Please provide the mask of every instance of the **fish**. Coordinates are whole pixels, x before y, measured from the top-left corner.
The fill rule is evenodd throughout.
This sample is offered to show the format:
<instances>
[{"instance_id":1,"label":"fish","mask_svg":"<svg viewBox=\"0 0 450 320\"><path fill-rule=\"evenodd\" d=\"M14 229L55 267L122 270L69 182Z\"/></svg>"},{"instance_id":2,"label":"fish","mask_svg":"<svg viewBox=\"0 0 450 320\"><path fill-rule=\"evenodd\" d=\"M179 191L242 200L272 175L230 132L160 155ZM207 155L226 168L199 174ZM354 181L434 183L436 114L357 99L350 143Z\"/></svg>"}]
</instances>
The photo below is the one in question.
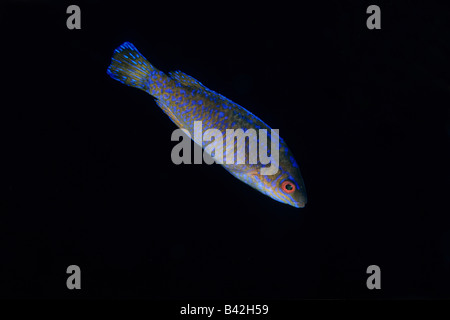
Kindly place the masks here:
<instances>
[{"instance_id":1,"label":"fish","mask_svg":"<svg viewBox=\"0 0 450 320\"><path fill-rule=\"evenodd\" d=\"M180 71L165 73L152 65L136 48L131 42L125 42L114 50L107 72L109 76L123 84L142 90L153 96L156 103L171 120L181 129L193 134L196 121L202 121L203 130L216 129L223 133L228 129L256 130L268 132L267 145L278 138L279 148L278 170L272 174L262 174L262 169L268 166L259 160L254 163L235 163L218 162L230 173L235 177L265 195L277 201L299 208L304 208L307 202L306 188L299 167L292 153L283 139L265 123L245 108L214 91L209 89L196 79ZM236 154L238 147L236 139L231 140L224 153L224 157L227 151ZM245 150L241 150L249 158L249 145L244 143ZM205 151L206 141L201 146ZM274 154L271 149L271 158ZM260 136L253 138L259 140ZM191 139L195 135L191 134Z\"/></svg>"}]
</instances>

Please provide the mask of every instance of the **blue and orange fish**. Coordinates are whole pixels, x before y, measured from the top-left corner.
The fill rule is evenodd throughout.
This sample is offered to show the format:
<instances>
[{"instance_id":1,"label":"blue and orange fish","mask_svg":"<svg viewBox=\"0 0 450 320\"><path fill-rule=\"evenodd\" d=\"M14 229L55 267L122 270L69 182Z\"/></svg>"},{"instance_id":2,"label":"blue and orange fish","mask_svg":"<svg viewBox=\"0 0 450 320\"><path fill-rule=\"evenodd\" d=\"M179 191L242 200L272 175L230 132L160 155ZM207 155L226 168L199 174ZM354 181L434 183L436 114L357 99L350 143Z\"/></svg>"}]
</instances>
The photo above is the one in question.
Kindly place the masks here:
<instances>
[{"instance_id":1,"label":"blue and orange fish","mask_svg":"<svg viewBox=\"0 0 450 320\"><path fill-rule=\"evenodd\" d=\"M107 73L114 79L125 84L145 91L154 97L157 104L170 118L178 127L194 133L194 121L202 121L203 129L216 129L224 133L228 129L253 129L257 130L262 129L272 132L270 127L246 109L221 95L205 87L202 83L180 71L171 72L167 74L157 69L147 61L131 43L125 42L115 50ZM234 164L220 163L224 168L237 178L266 195L278 201L297 207L304 207L307 201L305 186L298 165L283 139L278 137L279 141L279 167L276 173L271 175L261 175L261 168L266 166L260 162L255 163ZM248 157L248 148L244 150ZM238 152L233 144L233 151ZM269 142L271 138L269 134Z\"/></svg>"}]
</instances>

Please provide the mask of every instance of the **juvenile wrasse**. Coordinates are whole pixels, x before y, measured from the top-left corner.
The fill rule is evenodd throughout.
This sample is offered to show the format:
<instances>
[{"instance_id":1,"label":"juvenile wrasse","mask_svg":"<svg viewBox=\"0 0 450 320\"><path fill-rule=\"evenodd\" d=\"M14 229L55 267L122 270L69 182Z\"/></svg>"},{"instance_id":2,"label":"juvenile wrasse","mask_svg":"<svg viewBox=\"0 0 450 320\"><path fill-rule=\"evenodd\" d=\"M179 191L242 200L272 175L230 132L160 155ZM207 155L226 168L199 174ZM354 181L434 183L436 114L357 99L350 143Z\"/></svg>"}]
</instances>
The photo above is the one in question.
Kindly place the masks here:
<instances>
[{"instance_id":1,"label":"juvenile wrasse","mask_svg":"<svg viewBox=\"0 0 450 320\"><path fill-rule=\"evenodd\" d=\"M246 109L221 95L207 88L196 79L179 71L171 72L167 74L157 69L147 61L131 43L125 42L115 50L107 73L114 79L122 83L145 91L155 98L156 103L170 118L178 127L194 133L194 121L202 121L203 129L216 129L224 132L228 129L253 129L257 130L262 129L272 132L270 127ZM235 177L271 198L298 208L306 206L307 200L304 182L297 164L291 152L282 138L278 136L279 142L279 167L276 173L271 175L261 174L261 169L266 166L259 162L255 163L234 164L220 163L223 167ZM232 145L232 150L238 153L237 146ZM269 135L268 142L273 138ZM248 156L248 149L244 150Z\"/></svg>"}]
</instances>

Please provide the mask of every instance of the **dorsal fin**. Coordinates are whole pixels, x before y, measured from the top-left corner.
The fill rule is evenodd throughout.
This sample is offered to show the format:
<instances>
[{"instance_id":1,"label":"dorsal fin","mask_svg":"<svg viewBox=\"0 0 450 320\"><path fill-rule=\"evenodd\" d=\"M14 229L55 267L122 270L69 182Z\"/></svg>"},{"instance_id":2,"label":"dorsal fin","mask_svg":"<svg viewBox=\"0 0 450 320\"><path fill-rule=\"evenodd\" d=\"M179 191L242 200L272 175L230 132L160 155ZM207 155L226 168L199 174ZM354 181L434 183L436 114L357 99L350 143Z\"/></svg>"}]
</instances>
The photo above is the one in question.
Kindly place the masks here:
<instances>
[{"instance_id":1,"label":"dorsal fin","mask_svg":"<svg viewBox=\"0 0 450 320\"><path fill-rule=\"evenodd\" d=\"M179 82L185 86L191 87L204 90L208 90L203 84L194 78L178 70L179 71L169 72L170 77L175 80Z\"/></svg>"},{"instance_id":2,"label":"dorsal fin","mask_svg":"<svg viewBox=\"0 0 450 320\"><path fill-rule=\"evenodd\" d=\"M191 76L190 76L186 74L181 71L177 70L178 71L169 72L169 76L173 79L181 83L182 85L197 89L199 89L203 90L208 93L216 96L216 97L224 102L233 104L233 102L227 98L220 94L206 87L199 81Z\"/></svg>"}]
</instances>

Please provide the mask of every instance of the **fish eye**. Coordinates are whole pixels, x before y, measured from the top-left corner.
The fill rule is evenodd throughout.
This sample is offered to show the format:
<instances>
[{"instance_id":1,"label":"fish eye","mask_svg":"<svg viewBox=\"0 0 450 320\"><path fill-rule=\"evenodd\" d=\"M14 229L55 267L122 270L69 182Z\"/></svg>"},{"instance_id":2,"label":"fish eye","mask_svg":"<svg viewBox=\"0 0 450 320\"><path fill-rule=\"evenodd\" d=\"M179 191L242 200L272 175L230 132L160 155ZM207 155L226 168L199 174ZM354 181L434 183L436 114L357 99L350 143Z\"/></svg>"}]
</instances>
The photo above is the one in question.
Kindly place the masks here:
<instances>
[{"instance_id":1,"label":"fish eye","mask_svg":"<svg viewBox=\"0 0 450 320\"><path fill-rule=\"evenodd\" d=\"M281 188L283 191L284 192L289 194L294 192L296 188L294 183L288 180L286 180L281 184Z\"/></svg>"}]
</instances>

